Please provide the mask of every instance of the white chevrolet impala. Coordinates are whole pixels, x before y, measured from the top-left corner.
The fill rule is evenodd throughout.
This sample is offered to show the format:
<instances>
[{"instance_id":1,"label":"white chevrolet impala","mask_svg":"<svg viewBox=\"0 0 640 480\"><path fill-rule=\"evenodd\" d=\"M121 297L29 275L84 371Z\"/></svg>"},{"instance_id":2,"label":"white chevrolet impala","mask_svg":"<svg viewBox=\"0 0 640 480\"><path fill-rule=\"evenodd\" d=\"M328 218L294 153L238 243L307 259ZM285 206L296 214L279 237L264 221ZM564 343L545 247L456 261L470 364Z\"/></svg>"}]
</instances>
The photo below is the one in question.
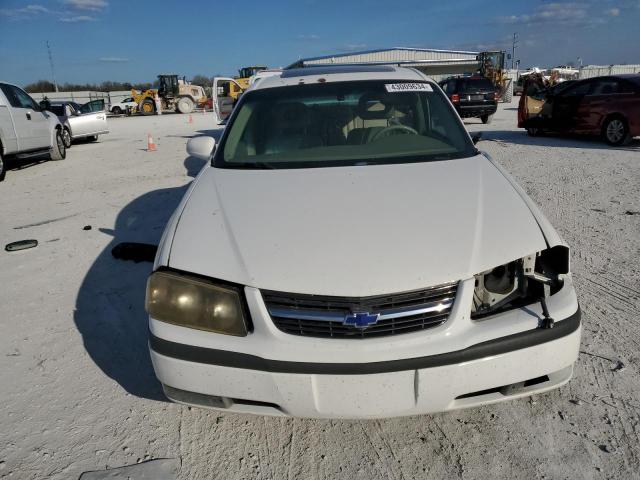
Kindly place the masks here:
<instances>
[{"instance_id":1,"label":"white chevrolet impala","mask_svg":"<svg viewBox=\"0 0 640 480\"><path fill-rule=\"evenodd\" d=\"M177 402L229 411L302 417L363 418L400 416L452 410L522 397L554 389L569 381L580 348L580 312L569 269L569 250L545 217L509 175L486 155L478 151L449 101L437 85L416 70L384 66L287 69L279 76L266 78L242 96L217 146L210 137L193 138L188 145L189 154L208 160L166 227L148 283L146 303L150 318L150 350L154 368L167 396Z\"/></svg>"}]
</instances>

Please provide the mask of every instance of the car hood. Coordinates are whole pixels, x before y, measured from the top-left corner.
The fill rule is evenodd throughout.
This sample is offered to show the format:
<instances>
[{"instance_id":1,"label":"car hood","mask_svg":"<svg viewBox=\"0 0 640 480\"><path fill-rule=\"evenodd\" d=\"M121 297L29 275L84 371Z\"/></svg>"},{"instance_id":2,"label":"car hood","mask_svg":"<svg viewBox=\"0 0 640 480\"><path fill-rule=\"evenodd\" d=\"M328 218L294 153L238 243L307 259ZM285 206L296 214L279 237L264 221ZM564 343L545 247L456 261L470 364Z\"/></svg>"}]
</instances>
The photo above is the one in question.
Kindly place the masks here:
<instances>
[{"instance_id":1,"label":"car hood","mask_svg":"<svg viewBox=\"0 0 640 480\"><path fill-rule=\"evenodd\" d=\"M271 290L325 295L362 296L412 290L467 278L483 271L546 248L545 239L532 213L508 180L484 156L465 159L406 164L307 169L249 170L206 168L199 176L177 224L168 261L170 267L236 283Z\"/></svg>"}]
</instances>

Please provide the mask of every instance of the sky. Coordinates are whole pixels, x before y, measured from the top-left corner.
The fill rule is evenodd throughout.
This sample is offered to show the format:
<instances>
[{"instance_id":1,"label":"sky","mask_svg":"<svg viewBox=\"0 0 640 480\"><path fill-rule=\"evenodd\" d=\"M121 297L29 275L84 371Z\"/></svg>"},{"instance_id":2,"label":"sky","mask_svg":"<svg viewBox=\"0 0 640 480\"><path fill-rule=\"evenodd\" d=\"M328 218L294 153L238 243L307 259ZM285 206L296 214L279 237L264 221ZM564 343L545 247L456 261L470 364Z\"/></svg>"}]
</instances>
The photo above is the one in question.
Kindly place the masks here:
<instances>
[{"instance_id":1,"label":"sky","mask_svg":"<svg viewBox=\"0 0 640 480\"><path fill-rule=\"evenodd\" d=\"M52 80L46 44L51 44L57 83L98 83L106 80L136 82L152 82L159 73L176 73L180 75L235 75L240 67L257 64L273 67L286 66L300 58L396 46L479 51L493 49L511 50L513 32L519 34L516 55L521 67L545 67L578 62L578 56L586 64L640 63L640 0L526 1L502 1L440 0L435 2L411 0L290 0L195 1L141 0L0 0L0 79L21 85L42 79Z\"/></svg>"}]
</instances>

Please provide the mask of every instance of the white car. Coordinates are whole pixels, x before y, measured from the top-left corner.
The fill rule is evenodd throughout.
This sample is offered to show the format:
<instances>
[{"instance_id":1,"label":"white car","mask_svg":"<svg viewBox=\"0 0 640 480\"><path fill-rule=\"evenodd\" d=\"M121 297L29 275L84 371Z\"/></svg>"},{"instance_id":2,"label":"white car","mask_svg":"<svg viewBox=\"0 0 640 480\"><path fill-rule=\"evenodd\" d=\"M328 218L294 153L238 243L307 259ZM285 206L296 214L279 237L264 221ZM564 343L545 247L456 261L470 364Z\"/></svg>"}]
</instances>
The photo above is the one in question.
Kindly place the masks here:
<instances>
[{"instance_id":1,"label":"white car","mask_svg":"<svg viewBox=\"0 0 640 480\"><path fill-rule=\"evenodd\" d=\"M57 115L59 120L64 126L63 138L66 148L70 147L73 140L85 138L91 141L98 141L98 136L109 133L106 114L103 100L95 100L81 105L68 101L41 102L41 106L51 112Z\"/></svg>"},{"instance_id":2,"label":"white car","mask_svg":"<svg viewBox=\"0 0 640 480\"><path fill-rule=\"evenodd\" d=\"M138 106L137 101L136 103L132 97L128 97L119 102L115 102L109 105L109 110L112 114L117 115L127 113L128 109L134 111Z\"/></svg>"},{"instance_id":3,"label":"white car","mask_svg":"<svg viewBox=\"0 0 640 480\"><path fill-rule=\"evenodd\" d=\"M46 154L53 160L61 160L66 158L66 149L64 139L64 130L62 125L54 114L43 109L20 87L0 81L0 181L4 179L6 172L6 161L8 157L26 158Z\"/></svg>"},{"instance_id":4,"label":"white car","mask_svg":"<svg viewBox=\"0 0 640 480\"><path fill-rule=\"evenodd\" d=\"M281 76L266 78L241 97L215 150L211 137L191 138L187 148L190 155L211 161L194 181L165 229L148 283L146 304L150 317L150 352L155 371L168 397L177 402L229 411L302 417L369 418L424 414L487 404L548 391L569 382L578 355L581 331L580 312L569 269L569 248L516 182L497 164L476 149L454 109L437 84L415 70L384 66L341 66L285 70Z\"/></svg>"}]
</instances>

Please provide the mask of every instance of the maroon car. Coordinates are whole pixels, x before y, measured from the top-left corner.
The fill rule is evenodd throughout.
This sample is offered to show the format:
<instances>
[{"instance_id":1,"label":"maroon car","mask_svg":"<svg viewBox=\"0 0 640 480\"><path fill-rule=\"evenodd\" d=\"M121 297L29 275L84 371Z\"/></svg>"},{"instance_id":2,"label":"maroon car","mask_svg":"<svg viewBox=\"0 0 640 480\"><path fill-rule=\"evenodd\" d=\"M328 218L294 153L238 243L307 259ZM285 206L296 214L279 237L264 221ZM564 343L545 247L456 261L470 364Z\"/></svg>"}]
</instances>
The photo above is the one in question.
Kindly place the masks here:
<instances>
[{"instance_id":1,"label":"maroon car","mask_svg":"<svg viewBox=\"0 0 640 480\"><path fill-rule=\"evenodd\" d=\"M625 74L591 78L575 82L566 88L552 88L542 92L526 93L521 99L519 109L519 126L526 128L529 135L538 135L547 131L552 132L600 135L609 145L622 145L635 136L640 136L640 74Z\"/></svg>"}]
</instances>

